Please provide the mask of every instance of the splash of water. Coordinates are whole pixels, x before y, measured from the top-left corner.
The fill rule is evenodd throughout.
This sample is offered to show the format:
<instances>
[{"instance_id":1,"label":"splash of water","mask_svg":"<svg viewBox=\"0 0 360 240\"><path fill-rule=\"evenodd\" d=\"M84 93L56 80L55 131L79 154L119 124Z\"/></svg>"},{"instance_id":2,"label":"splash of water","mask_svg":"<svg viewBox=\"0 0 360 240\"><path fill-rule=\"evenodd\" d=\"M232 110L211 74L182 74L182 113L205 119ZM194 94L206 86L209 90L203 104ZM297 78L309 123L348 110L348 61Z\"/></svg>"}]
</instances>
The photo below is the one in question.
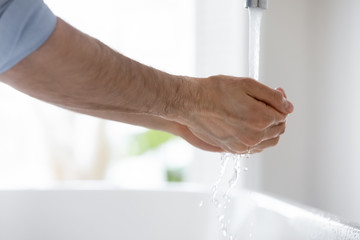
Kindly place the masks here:
<instances>
[{"instance_id":1,"label":"splash of water","mask_svg":"<svg viewBox=\"0 0 360 240\"><path fill-rule=\"evenodd\" d=\"M225 211L231 201L230 195L231 191L235 186L239 179L241 171L247 171L247 168L241 166L241 161L245 158L247 158L251 155L247 154L238 154L222 153L220 161L221 165L219 177L212 187L212 202L216 209L217 216L220 229L221 237L231 240L237 240L236 236L229 232L230 223L231 223L227 216L226 217ZM225 174L228 170L232 171L229 179L225 178ZM225 184L225 188L220 187L221 184ZM233 166L233 169L229 169L228 166Z\"/></svg>"}]
</instances>

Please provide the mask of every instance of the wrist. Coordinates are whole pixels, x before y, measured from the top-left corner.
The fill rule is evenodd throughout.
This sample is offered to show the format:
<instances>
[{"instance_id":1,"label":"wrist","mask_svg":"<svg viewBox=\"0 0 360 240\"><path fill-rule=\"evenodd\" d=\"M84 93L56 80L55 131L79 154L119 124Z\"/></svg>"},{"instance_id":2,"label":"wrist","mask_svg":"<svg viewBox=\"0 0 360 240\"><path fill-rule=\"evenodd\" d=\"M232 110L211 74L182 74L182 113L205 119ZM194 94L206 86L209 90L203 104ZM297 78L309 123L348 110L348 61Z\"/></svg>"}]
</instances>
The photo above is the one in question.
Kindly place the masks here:
<instances>
[{"instance_id":1,"label":"wrist","mask_svg":"<svg viewBox=\"0 0 360 240\"><path fill-rule=\"evenodd\" d=\"M167 98L164 102L165 104L161 114L162 117L169 120L175 121L179 123L186 123L195 109L200 90L197 78L188 77L184 76L174 76L174 79L172 79L171 84L172 85Z\"/></svg>"}]
</instances>

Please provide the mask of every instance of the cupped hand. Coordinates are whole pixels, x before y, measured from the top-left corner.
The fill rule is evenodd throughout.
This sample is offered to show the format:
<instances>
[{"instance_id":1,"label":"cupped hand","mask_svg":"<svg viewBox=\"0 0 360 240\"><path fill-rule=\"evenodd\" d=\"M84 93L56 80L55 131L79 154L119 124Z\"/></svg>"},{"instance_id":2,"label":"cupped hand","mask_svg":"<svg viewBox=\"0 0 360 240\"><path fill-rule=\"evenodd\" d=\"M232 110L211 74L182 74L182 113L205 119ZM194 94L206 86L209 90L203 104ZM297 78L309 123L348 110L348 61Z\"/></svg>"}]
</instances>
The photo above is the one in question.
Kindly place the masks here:
<instances>
[{"instance_id":1,"label":"cupped hand","mask_svg":"<svg viewBox=\"0 0 360 240\"><path fill-rule=\"evenodd\" d=\"M206 150L213 151L224 151L232 153L255 153L260 152L264 149L275 145L279 142L280 135L284 133L285 129L287 115L293 111L293 104L287 100L286 95L283 89L272 89L250 78L239 78L221 75L202 79L192 79L193 83L192 87L196 89L195 93L190 98L186 99L185 107L177 120L181 125L181 130L179 135L194 145Z\"/></svg>"}]
</instances>

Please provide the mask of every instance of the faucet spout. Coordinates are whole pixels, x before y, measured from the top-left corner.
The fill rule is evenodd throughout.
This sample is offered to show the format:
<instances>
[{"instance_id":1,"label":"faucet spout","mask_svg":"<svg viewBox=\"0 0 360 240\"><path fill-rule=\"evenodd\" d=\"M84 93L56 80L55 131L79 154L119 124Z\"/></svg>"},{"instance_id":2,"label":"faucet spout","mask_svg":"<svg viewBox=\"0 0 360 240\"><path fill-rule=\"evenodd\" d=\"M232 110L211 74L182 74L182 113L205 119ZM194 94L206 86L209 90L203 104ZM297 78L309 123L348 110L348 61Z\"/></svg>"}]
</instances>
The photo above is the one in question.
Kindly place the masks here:
<instances>
[{"instance_id":1,"label":"faucet spout","mask_svg":"<svg viewBox=\"0 0 360 240\"><path fill-rule=\"evenodd\" d=\"M258 8L267 9L267 2L269 1L265 0L245 0L245 7L248 8Z\"/></svg>"}]
</instances>

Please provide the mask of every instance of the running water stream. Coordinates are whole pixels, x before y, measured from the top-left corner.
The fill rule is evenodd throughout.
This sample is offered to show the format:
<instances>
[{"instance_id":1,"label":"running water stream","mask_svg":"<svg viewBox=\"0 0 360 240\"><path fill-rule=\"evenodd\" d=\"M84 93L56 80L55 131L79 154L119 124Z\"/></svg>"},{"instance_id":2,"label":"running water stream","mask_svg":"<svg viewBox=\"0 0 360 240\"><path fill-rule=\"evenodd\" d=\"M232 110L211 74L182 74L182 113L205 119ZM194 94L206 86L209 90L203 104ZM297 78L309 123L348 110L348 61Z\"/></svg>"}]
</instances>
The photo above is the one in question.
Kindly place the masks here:
<instances>
[{"instance_id":1,"label":"running water stream","mask_svg":"<svg viewBox=\"0 0 360 240\"><path fill-rule=\"evenodd\" d=\"M264 9L260 8L248 8L249 10L249 77L250 77L256 80L259 80L259 76L260 56L260 48L261 22Z\"/></svg>"},{"instance_id":2,"label":"running water stream","mask_svg":"<svg viewBox=\"0 0 360 240\"><path fill-rule=\"evenodd\" d=\"M240 163L245 159L250 157L250 152L244 154L235 154L223 153L221 156L221 165L219 177L212 187L212 202L216 208L220 231L220 235L219 239L237 240L236 235L229 230L231 222L225 211L231 201L230 192L234 187L238 181L241 172L245 172L249 170ZM259 80L260 50L260 34L262 14L264 10L260 8L248 8L249 12L249 77ZM229 178L224 179L227 171L232 171ZM251 238L250 234L249 238Z\"/></svg>"}]
</instances>

